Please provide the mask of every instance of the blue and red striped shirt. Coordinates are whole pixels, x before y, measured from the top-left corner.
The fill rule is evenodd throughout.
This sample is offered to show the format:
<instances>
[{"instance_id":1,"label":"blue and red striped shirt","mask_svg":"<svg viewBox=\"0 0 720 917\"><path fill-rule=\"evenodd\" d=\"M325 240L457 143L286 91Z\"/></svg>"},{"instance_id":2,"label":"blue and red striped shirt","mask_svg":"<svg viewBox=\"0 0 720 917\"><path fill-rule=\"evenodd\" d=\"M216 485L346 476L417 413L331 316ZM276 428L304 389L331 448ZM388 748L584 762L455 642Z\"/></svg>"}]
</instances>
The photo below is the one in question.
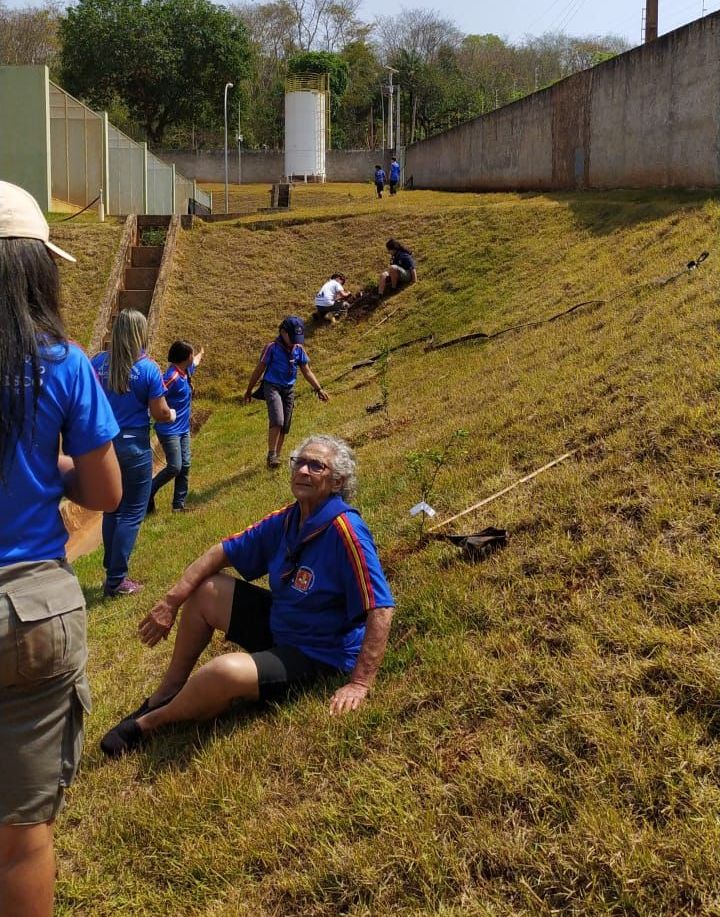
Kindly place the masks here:
<instances>
[{"instance_id":1,"label":"blue and red striped shirt","mask_svg":"<svg viewBox=\"0 0 720 917\"><path fill-rule=\"evenodd\" d=\"M353 670L364 637L367 614L374 608L393 607L395 603L381 566L374 541L359 513L337 496L332 496L306 521L298 533L299 506L292 504L273 513L246 529L223 540L223 548L230 563L248 581L268 574L272 599L270 626L275 644L294 646L309 656L345 672Z\"/></svg>"},{"instance_id":2,"label":"blue and red striped shirt","mask_svg":"<svg viewBox=\"0 0 720 917\"><path fill-rule=\"evenodd\" d=\"M176 420L172 422L155 422L155 429L158 434L167 436L172 435L182 435L190 432L192 389L189 379L194 373L196 368L191 362L186 371L182 370L174 364L170 364L164 374L163 379L166 389L166 400L169 407L176 409Z\"/></svg>"}]
</instances>

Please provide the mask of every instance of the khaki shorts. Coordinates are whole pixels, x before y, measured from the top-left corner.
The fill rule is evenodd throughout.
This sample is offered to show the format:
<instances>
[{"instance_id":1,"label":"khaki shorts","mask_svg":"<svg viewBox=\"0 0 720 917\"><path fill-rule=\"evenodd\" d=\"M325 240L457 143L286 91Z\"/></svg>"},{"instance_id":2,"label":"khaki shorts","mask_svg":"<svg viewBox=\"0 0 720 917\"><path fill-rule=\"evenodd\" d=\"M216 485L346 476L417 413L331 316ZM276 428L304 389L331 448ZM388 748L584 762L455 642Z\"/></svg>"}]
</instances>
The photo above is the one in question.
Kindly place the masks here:
<instances>
[{"instance_id":1,"label":"khaki shorts","mask_svg":"<svg viewBox=\"0 0 720 917\"><path fill-rule=\"evenodd\" d=\"M61 560L0 566L0 824L34 824L52 820L62 807L64 791L75 777L83 742L83 714L90 711L90 696L85 671L87 653L85 604L81 588L70 566Z\"/></svg>"}]
</instances>

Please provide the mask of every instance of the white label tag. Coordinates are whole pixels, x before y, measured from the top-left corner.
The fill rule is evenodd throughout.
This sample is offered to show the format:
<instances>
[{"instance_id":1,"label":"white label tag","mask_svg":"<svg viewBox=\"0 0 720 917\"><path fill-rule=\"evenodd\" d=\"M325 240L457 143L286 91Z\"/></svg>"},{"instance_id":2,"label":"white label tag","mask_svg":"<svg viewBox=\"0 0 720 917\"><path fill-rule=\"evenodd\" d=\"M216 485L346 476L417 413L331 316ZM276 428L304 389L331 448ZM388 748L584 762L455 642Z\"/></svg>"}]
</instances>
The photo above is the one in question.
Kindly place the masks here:
<instances>
[{"instance_id":1,"label":"white label tag","mask_svg":"<svg viewBox=\"0 0 720 917\"><path fill-rule=\"evenodd\" d=\"M431 518L437 515L436 511L427 503L425 501L421 501L411 508L409 512L412 517L422 513Z\"/></svg>"}]
</instances>

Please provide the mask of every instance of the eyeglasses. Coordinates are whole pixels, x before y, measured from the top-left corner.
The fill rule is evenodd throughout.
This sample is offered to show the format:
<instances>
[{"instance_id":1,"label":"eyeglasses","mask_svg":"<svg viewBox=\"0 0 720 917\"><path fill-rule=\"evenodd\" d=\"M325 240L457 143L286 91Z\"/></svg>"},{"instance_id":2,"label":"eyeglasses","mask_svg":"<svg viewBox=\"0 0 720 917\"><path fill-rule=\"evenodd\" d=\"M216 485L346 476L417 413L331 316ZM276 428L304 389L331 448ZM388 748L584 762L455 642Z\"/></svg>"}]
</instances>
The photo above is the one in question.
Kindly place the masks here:
<instances>
[{"instance_id":1,"label":"eyeglasses","mask_svg":"<svg viewBox=\"0 0 720 917\"><path fill-rule=\"evenodd\" d=\"M319 460L302 456L292 456L290 459L291 471L296 472L305 466L310 474L318 475L328 469L329 465Z\"/></svg>"}]
</instances>

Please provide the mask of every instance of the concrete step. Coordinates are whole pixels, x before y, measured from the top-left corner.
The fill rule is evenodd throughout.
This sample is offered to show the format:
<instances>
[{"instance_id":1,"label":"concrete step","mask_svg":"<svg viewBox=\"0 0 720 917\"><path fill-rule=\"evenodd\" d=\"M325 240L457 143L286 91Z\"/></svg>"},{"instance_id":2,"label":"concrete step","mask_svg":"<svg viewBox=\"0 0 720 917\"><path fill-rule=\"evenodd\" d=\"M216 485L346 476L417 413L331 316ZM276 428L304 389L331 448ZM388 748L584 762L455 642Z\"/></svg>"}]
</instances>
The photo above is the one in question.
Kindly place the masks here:
<instances>
[{"instance_id":1,"label":"concrete step","mask_svg":"<svg viewBox=\"0 0 720 917\"><path fill-rule=\"evenodd\" d=\"M126 309L135 309L141 312L147 316L152 299L153 290L120 290L118 296L118 307L119 311Z\"/></svg>"},{"instance_id":2,"label":"concrete step","mask_svg":"<svg viewBox=\"0 0 720 917\"><path fill-rule=\"evenodd\" d=\"M169 228L171 219L170 215L138 215L137 218L138 231L140 232L144 229L165 229Z\"/></svg>"},{"instance_id":3,"label":"concrete step","mask_svg":"<svg viewBox=\"0 0 720 917\"><path fill-rule=\"evenodd\" d=\"M164 247L162 246L133 246L131 252L131 266L138 268L156 267L160 265Z\"/></svg>"},{"instance_id":4,"label":"concrete step","mask_svg":"<svg viewBox=\"0 0 720 917\"><path fill-rule=\"evenodd\" d=\"M124 284L126 291L131 290L152 290L154 288L158 273L157 267L127 267L125 270L125 280Z\"/></svg>"}]
</instances>

